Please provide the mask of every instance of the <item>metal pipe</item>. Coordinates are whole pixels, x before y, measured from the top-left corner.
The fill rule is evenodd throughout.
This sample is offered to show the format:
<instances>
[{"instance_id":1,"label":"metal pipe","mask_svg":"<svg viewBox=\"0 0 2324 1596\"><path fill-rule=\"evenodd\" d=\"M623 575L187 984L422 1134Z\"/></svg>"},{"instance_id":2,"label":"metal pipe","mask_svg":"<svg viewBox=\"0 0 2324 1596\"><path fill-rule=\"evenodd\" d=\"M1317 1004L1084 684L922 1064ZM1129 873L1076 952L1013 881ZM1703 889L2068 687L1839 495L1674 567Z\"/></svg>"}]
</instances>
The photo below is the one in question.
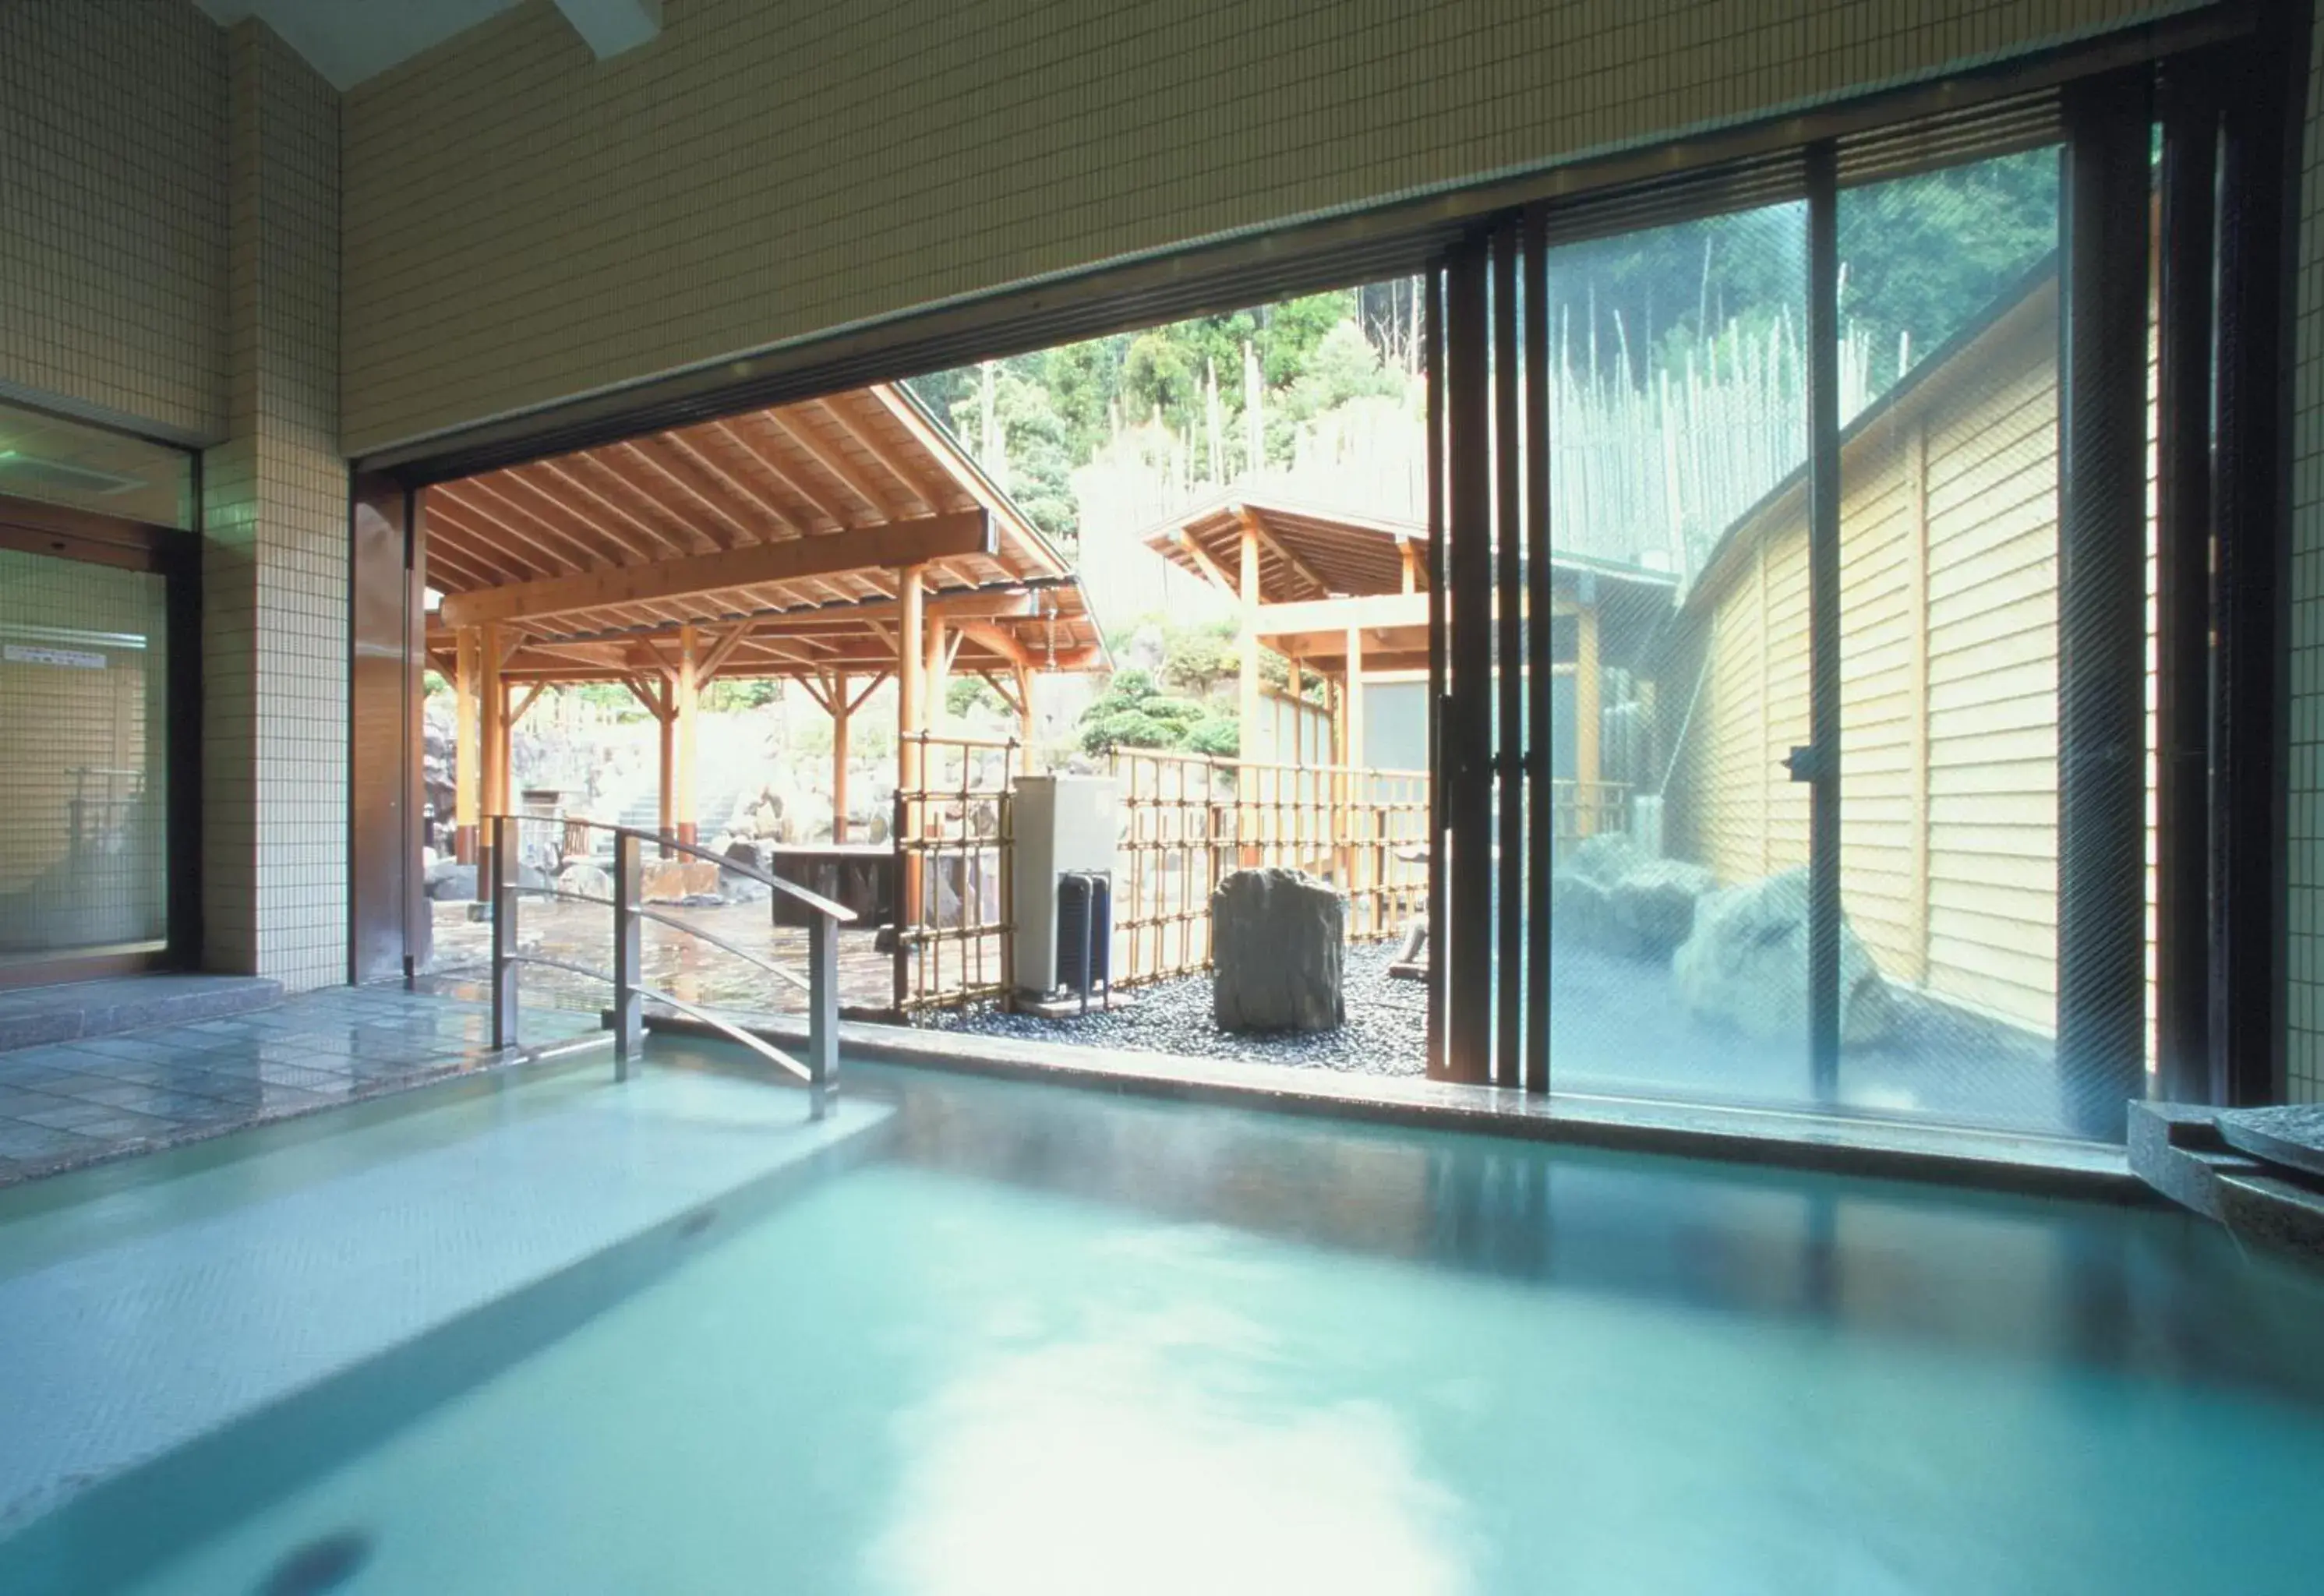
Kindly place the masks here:
<instances>
[{"instance_id":1,"label":"metal pipe","mask_svg":"<svg viewBox=\"0 0 2324 1596\"><path fill-rule=\"evenodd\" d=\"M1811 785L1808 979L1809 1053L1815 1097L1827 1103L1837 1098L1841 1030L1840 964L1842 910L1840 899L1840 480L1836 145L1824 141L1805 152L1808 225L1807 380L1810 439L1810 743L1808 770L1794 769L1794 777Z\"/></svg>"}]
</instances>

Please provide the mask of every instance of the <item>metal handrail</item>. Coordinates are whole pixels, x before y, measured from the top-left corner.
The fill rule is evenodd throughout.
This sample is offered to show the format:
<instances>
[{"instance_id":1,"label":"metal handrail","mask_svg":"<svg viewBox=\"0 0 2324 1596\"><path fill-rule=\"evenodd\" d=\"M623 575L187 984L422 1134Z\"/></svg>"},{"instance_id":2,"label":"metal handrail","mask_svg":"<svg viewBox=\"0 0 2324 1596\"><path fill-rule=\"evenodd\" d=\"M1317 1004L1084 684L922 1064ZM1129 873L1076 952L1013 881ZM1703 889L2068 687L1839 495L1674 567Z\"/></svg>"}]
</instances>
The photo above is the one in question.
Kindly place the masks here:
<instances>
[{"instance_id":1,"label":"metal handrail","mask_svg":"<svg viewBox=\"0 0 2324 1596\"><path fill-rule=\"evenodd\" d=\"M709 1025L808 1083L813 1117L824 1118L836 1093L838 1001L837 929L858 918L847 908L743 862L734 861L670 835L590 821L567 821L554 816L496 815L489 816L491 900L493 907L493 1034L496 1048L519 1046L519 976L526 964L552 969L612 983L617 1078L627 1079L630 1060L642 1047L645 1001L659 1001ZM544 895L609 907L613 917L614 957L612 973L547 955L518 952L520 853L519 827L527 821L576 825L613 835L613 899L551 888L536 890ZM812 911L807 925L807 971L805 977L713 933L651 908L643 901L643 844L648 844L706 860L768 886ZM805 990L808 1002L808 1039L803 1063L705 1007L647 986L641 979L642 924L649 919L695 937Z\"/></svg>"}]
</instances>

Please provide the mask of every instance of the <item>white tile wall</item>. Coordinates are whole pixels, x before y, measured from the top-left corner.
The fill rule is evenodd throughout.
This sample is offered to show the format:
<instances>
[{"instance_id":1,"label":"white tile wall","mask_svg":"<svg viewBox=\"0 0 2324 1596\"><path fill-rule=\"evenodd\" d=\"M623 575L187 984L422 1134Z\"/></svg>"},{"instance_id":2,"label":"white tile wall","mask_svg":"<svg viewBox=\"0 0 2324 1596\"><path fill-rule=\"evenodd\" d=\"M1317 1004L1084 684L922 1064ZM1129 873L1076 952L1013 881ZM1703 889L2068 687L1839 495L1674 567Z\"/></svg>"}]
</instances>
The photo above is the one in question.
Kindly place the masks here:
<instances>
[{"instance_id":1,"label":"white tile wall","mask_svg":"<svg viewBox=\"0 0 2324 1596\"><path fill-rule=\"evenodd\" d=\"M2301 149L2298 272L2293 319L2294 392L2293 502L2290 660L2292 703L2289 781L2289 923L2286 1070L2288 1096L2294 1102L2324 1102L2324 0L2319 2L2311 35L2307 112Z\"/></svg>"},{"instance_id":2,"label":"white tile wall","mask_svg":"<svg viewBox=\"0 0 2324 1596\"><path fill-rule=\"evenodd\" d=\"M294 989L345 980L346 918L346 674L347 475L337 448L338 123L337 93L263 24L244 22L228 34L228 174L232 219L229 288L231 440L206 455L205 916L210 964L275 977Z\"/></svg>"}]
</instances>

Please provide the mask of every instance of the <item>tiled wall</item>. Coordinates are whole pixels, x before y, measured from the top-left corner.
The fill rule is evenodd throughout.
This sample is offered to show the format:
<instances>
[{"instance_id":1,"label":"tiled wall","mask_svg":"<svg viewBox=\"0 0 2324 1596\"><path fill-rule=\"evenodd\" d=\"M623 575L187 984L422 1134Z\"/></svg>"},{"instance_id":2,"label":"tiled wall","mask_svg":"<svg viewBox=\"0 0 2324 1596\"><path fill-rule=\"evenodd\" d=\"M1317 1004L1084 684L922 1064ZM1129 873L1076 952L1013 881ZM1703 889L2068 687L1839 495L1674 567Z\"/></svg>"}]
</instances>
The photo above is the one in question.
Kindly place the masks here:
<instances>
[{"instance_id":1,"label":"tiled wall","mask_svg":"<svg viewBox=\"0 0 2324 1596\"><path fill-rule=\"evenodd\" d=\"M185 0L14 0L0 6L0 388L97 409L198 443L224 436L226 407L226 228L224 34Z\"/></svg>"},{"instance_id":2,"label":"tiled wall","mask_svg":"<svg viewBox=\"0 0 2324 1596\"><path fill-rule=\"evenodd\" d=\"M2299 269L2294 310L2294 434L2291 667L2292 696L2290 760L2290 796L2287 1088L2292 1102L2324 1102L2324 0L2319 0L2310 42L2307 115L2301 148Z\"/></svg>"},{"instance_id":3,"label":"tiled wall","mask_svg":"<svg viewBox=\"0 0 2324 1596\"><path fill-rule=\"evenodd\" d=\"M338 97L328 85L263 25L245 22L228 33L228 179L232 217L229 291L231 440L205 455L205 917L209 964L277 978L294 989L346 979L347 477L337 447Z\"/></svg>"},{"instance_id":4,"label":"tiled wall","mask_svg":"<svg viewBox=\"0 0 2324 1596\"><path fill-rule=\"evenodd\" d=\"M349 92L346 104L345 439L350 453L932 301L1210 235L1807 104L2177 8L2182 0L1631 0L1598 5L1525 0L1350 0L1308 5L1212 0L1097 5L1086 0L887 0L823 7L732 0L669 0L660 38L612 61L595 62L548 0L531 1Z\"/></svg>"}]
</instances>

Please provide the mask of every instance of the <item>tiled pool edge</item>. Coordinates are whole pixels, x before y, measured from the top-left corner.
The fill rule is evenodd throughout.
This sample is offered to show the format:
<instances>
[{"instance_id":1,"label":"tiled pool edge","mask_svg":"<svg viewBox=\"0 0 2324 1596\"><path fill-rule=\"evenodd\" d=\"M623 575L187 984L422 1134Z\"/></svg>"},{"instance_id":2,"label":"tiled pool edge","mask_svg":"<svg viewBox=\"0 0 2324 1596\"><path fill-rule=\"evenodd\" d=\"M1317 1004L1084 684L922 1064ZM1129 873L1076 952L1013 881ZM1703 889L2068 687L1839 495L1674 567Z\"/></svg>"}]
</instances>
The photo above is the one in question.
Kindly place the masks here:
<instances>
[{"instance_id":1,"label":"tiled pool edge","mask_svg":"<svg viewBox=\"0 0 2324 1596\"><path fill-rule=\"evenodd\" d=\"M1507 1089L1400 1076L1350 1075L1276 1065L1197 1059L926 1030L872 1022L842 1021L842 1093L847 1059L933 1068L1121 1093L1429 1130L1448 1130L1546 1141L2144 1206L2161 1206L2161 1199L2131 1173L2125 1150L2095 1143L1877 1121L1852 1121L1755 1109L1697 1108L1645 1101L1555 1094L1546 1099ZM786 1016L759 1015L744 1022L780 1044L802 1045L805 1024ZM715 1031L677 1015L653 1015L648 1023L658 1031L716 1039Z\"/></svg>"},{"instance_id":2,"label":"tiled pool edge","mask_svg":"<svg viewBox=\"0 0 2324 1596\"><path fill-rule=\"evenodd\" d=\"M802 1124L805 1149L784 1152L735 1185L718 1186L566 1262L342 1364L164 1449L101 1473L72 1478L53 1493L0 1518L0 1547L23 1596L68 1596L129 1582L157 1554L182 1546L316 1471L345 1451L350 1434L385 1435L410 1412L483 1380L681 1265L702 1247L714 1244L825 1178L877 1154L898 1126L891 1108L871 1104L838 1123ZM142 1508L169 1503L168 1518L131 1548L88 1531L124 1500ZM266 1469L222 1471L211 1462L218 1447L254 1426L263 1428ZM783 1091L784 1105L795 1109L804 1099Z\"/></svg>"},{"instance_id":3,"label":"tiled pool edge","mask_svg":"<svg viewBox=\"0 0 2324 1596\"><path fill-rule=\"evenodd\" d=\"M267 1105L246 1116L183 1126L170 1133L96 1146L81 1153L0 1171L0 1192L132 1158L184 1149L250 1130L278 1125L361 1103L375 1102L456 1080L480 1076L611 1048L613 1035L603 1030L534 1045L495 1050L486 1049L438 1067L379 1079L343 1098L287 1106Z\"/></svg>"}]
</instances>

